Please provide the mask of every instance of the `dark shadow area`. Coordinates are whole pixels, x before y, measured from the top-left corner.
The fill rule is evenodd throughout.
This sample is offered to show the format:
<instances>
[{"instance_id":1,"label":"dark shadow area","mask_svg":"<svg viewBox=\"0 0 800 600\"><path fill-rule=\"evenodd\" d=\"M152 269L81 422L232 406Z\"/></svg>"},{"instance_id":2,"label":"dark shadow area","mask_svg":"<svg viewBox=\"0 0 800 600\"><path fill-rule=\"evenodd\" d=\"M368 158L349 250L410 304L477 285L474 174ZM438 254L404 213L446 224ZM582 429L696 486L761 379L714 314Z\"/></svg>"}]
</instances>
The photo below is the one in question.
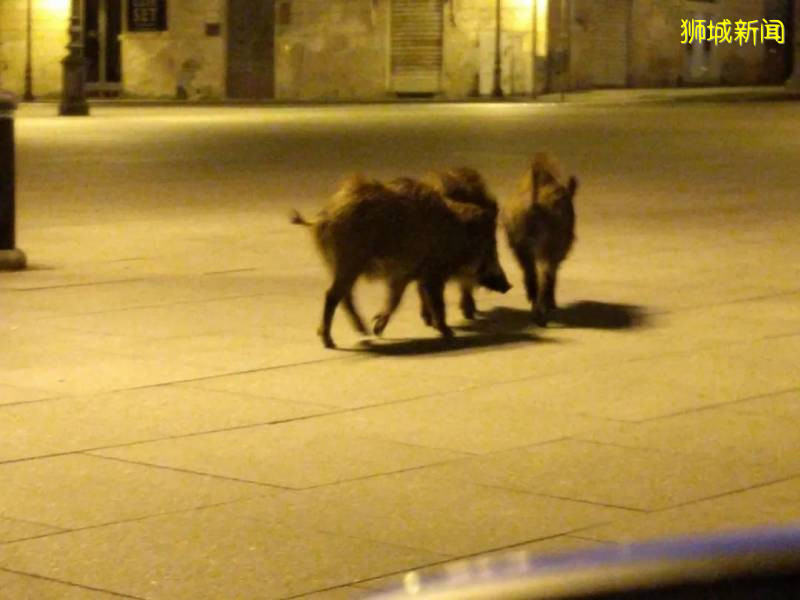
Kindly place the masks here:
<instances>
[{"instance_id":1,"label":"dark shadow area","mask_svg":"<svg viewBox=\"0 0 800 600\"><path fill-rule=\"evenodd\" d=\"M611 330L641 328L647 325L648 316L640 306L633 305L592 301L580 301L554 310L551 316L551 322L567 327L582 328L607 329Z\"/></svg>"},{"instance_id":2,"label":"dark shadow area","mask_svg":"<svg viewBox=\"0 0 800 600\"><path fill-rule=\"evenodd\" d=\"M713 94L703 94L671 98L664 101L667 103L684 104L693 103L712 103L716 104L727 103L762 103L785 102L796 102L800 98L800 94L787 91L777 91L773 93L759 93L737 92Z\"/></svg>"},{"instance_id":3,"label":"dark shadow area","mask_svg":"<svg viewBox=\"0 0 800 600\"><path fill-rule=\"evenodd\" d=\"M553 327L561 327L603 329L615 330L620 329L632 329L646 326L648 317L641 306L591 301L580 301L558 308L550 313L548 326ZM455 328L461 330L479 333L519 332L536 327L530 311L505 307L497 307L480 314L480 318Z\"/></svg>"},{"instance_id":4,"label":"dark shadow area","mask_svg":"<svg viewBox=\"0 0 800 600\"><path fill-rule=\"evenodd\" d=\"M555 340L543 339L532 333L512 332L481 335L460 335L450 338L437 337L393 340L370 339L361 341L359 347L348 350L354 352L362 352L376 355L391 356L408 356L430 354L437 354L464 351L474 351L489 347L494 347L533 342L537 343L551 342Z\"/></svg>"},{"instance_id":5,"label":"dark shadow area","mask_svg":"<svg viewBox=\"0 0 800 600\"><path fill-rule=\"evenodd\" d=\"M526 332L532 335L530 331L535 330L536 326L529 311L505 307L495 307L487 311L478 311L475 320L464 321L452 327L457 330L487 335L496 334L504 334Z\"/></svg>"}]
</instances>

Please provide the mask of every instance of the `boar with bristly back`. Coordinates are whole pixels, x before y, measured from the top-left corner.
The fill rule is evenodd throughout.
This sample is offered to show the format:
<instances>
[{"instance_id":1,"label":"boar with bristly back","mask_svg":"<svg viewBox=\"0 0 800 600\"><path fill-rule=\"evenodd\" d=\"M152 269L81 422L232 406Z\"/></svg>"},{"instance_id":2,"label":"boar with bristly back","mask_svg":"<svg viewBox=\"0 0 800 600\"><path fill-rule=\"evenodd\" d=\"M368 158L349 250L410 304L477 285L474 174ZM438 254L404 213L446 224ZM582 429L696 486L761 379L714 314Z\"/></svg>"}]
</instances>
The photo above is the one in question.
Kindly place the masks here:
<instances>
[{"instance_id":1,"label":"boar with bristly back","mask_svg":"<svg viewBox=\"0 0 800 600\"><path fill-rule=\"evenodd\" d=\"M331 334L331 323L337 305L342 302L358 331L366 334L366 328L354 305L351 290L360 276L387 280L388 297L384 308L373 318L373 333L380 335L397 307L408 284L417 281L433 324L443 336L452 336L452 331L446 324L443 293L446 281L455 277L472 277L478 284L504 293L510 286L498 261L495 234L497 213L472 205L450 201L430 185L406 177L387 184L357 176L346 181L313 223L306 221L297 211L292 212L291 222L310 226L319 251L332 273L333 281L325 296L323 315L318 331L326 347L335 347Z\"/></svg>"},{"instance_id":2,"label":"boar with bristly back","mask_svg":"<svg viewBox=\"0 0 800 600\"><path fill-rule=\"evenodd\" d=\"M426 179L433 187L450 201L474 205L486 210L490 214L498 214L498 205L494 196L489 192L485 180L475 169L468 167L459 167L429 174ZM468 319L475 319L476 307L472 290L478 285L474 278L468 275L457 278L461 293L460 306L463 316ZM422 297L421 310L421 315L426 324L431 325L432 319Z\"/></svg>"},{"instance_id":3,"label":"boar with bristly back","mask_svg":"<svg viewBox=\"0 0 800 600\"><path fill-rule=\"evenodd\" d=\"M514 200L505 207L503 218L509 244L523 272L527 296L531 303L533 316L538 324L546 325L549 311L556 308L555 291L558 267L571 250L575 236L575 214L573 201L578 181L573 175L565 180L554 159L546 153L538 153L534 157L529 168L521 180L519 190Z\"/></svg>"}]
</instances>

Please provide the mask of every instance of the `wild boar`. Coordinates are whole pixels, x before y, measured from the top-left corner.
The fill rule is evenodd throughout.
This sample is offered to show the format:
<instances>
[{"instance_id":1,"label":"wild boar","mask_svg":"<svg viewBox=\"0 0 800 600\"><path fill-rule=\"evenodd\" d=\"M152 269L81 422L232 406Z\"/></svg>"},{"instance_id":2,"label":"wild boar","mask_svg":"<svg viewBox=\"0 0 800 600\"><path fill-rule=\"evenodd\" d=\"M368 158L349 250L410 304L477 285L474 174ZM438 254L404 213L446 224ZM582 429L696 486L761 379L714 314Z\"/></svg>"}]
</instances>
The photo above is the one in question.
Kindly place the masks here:
<instances>
[{"instance_id":1,"label":"wild boar","mask_svg":"<svg viewBox=\"0 0 800 600\"><path fill-rule=\"evenodd\" d=\"M556 308L555 291L558 267L569 253L575 238L575 214L573 201L578 182L573 175L565 181L554 159L546 153L536 153L520 183L518 194L503 210L503 220L509 244L523 272L527 297L531 303L533 317L539 325L546 325L549 311Z\"/></svg>"},{"instance_id":2,"label":"wild boar","mask_svg":"<svg viewBox=\"0 0 800 600\"><path fill-rule=\"evenodd\" d=\"M452 336L452 331L446 324L443 292L446 281L454 277L471 276L482 286L504 293L511 288L498 261L494 231L496 215L477 206L449 201L429 185L409 178L398 179L386 184L359 176L346 180L315 222L309 222L294 210L291 217L293 223L310 226L319 251L332 273L333 281L325 296L323 315L318 331L326 348L336 347L331 336L331 323L337 305L342 300L356 328L362 332L367 331L353 303L352 288L360 276L384 279L389 284L386 305L373 319L373 333L380 335L397 307L408 284L418 280L424 304L429 308L433 325L444 336Z\"/></svg>"},{"instance_id":3,"label":"wild boar","mask_svg":"<svg viewBox=\"0 0 800 600\"><path fill-rule=\"evenodd\" d=\"M475 169L467 167L458 167L430 174L425 178L435 188L449 200L474 205L487 210L489 214L498 215L498 205L496 199L489 191L483 178ZM474 299L473 290L477 283L473 277L467 276L461 277L458 281L461 293L460 308L464 317L468 319L475 319L476 305ZM421 308L421 315L425 323L429 325L433 322L430 313L422 301Z\"/></svg>"}]
</instances>

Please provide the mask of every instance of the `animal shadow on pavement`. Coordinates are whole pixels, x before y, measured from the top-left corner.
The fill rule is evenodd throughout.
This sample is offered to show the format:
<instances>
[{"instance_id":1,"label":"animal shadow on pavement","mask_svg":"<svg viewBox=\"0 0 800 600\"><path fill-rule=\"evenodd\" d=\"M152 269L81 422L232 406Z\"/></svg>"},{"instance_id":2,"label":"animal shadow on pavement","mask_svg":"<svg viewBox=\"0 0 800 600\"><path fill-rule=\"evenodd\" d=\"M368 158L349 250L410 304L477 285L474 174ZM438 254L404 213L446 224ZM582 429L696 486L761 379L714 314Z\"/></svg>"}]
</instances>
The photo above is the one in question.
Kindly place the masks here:
<instances>
[{"instance_id":1,"label":"animal shadow on pavement","mask_svg":"<svg viewBox=\"0 0 800 600\"><path fill-rule=\"evenodd\" d=\"M556 328L560 327L615 330L639 328L647 325L647 316L641 306L593 301L580 301L552 310L549 316L548 328ZM481 313L480 318L456 329L482 333L523 331L535 326L530 311L505 307L497 307Z\"/></svg>"},{"instance_id":2,"label":"animal shadow on pavement","mask_svg":"<svg viewBox=\"0 0 800 600\"><path fill-rule=\"evenodd\" d=\"M368 339L360 342L359 347L352 351L388 356L406 356L430 354L437 354L461 351L477 351L484 348L534 342L540 343L553 341L538 337L534 332L510 331L497 331L478 334L458 335L450 338L438 337L393 340L389 339L378 340Z\"/></svg>"}]
</instances>

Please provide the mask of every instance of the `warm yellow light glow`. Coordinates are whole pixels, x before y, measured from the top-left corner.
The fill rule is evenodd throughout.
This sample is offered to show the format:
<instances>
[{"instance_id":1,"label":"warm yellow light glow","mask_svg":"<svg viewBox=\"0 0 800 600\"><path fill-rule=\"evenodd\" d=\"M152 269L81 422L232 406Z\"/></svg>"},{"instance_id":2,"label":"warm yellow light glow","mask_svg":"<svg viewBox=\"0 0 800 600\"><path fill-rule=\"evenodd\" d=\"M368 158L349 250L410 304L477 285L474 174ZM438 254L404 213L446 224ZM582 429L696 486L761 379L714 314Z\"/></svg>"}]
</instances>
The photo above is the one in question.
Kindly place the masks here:
<instances>
[{"instance_id":1,"label":"warm yellow light glow","mask_svg":"<svg viewBox=\"0 0 800 600\"><path fill-rule=\"evenodd\" d=\"M536 36L535 35L536 43L535 53L539 56L544 56L547 54L548 40L548 29L547 25L548 15L548 0L536 0L535 18Z\"/></svg>"},{"instance_id":2,"label":"warm yellow light glow","mask_svg":"<svg viewBox=\"0 0 800 600\"><path fill-rule=\"evenodd\" d=\"M70 0L34 0L34 9L38 12L45 12L48 16L59 17L64 17L69 15L70 5Z\"/></svg>"}]
</instances>

